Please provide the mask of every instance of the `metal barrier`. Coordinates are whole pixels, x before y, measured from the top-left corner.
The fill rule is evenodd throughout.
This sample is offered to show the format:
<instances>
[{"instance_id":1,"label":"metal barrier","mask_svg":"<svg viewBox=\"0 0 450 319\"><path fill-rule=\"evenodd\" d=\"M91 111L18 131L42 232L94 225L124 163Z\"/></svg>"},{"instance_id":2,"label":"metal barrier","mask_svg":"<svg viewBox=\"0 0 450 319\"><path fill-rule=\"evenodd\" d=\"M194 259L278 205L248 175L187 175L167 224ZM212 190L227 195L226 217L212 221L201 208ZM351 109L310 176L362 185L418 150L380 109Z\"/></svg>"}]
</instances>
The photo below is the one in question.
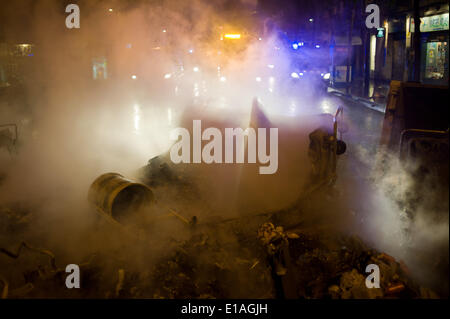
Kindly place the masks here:
<instances>
[{"instance_id":1,"label":"metal barrier","mask_svg":"<svg viewBox=\"0 0 450 319\"><path fill-rule=\"evenodd\" d=\"M421 156L428 157L434 154L440 159L446 151L448 156L449 142L449 131L424 130L420 129L408 129L403 131L402 130L400 142L400 159L404 160L408 158Z\"/></svg>"}]
</instances>

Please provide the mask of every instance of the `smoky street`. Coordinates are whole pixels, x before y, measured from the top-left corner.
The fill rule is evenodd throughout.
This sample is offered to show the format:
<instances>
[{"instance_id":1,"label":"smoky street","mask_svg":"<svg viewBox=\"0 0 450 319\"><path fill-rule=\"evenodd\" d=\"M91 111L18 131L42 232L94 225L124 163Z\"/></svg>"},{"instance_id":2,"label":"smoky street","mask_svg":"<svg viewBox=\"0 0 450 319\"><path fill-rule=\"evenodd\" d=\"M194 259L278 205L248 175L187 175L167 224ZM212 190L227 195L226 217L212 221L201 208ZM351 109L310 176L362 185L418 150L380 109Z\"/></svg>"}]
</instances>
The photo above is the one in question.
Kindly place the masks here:
<instances>
[{"instance_id":1,"label":"smoky street","mask_svg":"<svg viewBox=\"0 0 450 319\"><path fill-rule=\"evenodd\" d=\"M177 1L114 0L46 1L19 0L1 5L0 20L0 299L302 299L448 299L448 133L448 3L432 6L413 0L416 6L343 0L326 2L253 0ZM184 314L212 313L220 306L188 304ZM413 33L413 17L421 17L420 32ZM239 310L249 314L257 310L242 304Z\"/></svg>"}]
</instances>

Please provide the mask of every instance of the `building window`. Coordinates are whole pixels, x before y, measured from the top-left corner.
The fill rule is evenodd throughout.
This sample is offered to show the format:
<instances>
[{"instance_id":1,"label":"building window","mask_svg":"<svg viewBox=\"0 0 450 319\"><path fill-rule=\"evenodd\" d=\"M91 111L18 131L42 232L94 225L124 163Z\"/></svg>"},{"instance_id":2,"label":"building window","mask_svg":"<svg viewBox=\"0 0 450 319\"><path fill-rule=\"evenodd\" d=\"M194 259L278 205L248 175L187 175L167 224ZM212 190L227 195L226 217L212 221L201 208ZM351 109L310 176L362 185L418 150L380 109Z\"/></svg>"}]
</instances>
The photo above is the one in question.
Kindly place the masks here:
<instances>
[{"instance_id":1,"label":"building window","mask_svg":"<svg viewBox=\"0 0 450 319\"><path fill-rule=\"evenodd\" d=\"M444 79L445 75L446 58L448 55L448 42L427 42L426 44L425 71L424 75L425 79L438 80Z\"/></svg>"}]
</instances>

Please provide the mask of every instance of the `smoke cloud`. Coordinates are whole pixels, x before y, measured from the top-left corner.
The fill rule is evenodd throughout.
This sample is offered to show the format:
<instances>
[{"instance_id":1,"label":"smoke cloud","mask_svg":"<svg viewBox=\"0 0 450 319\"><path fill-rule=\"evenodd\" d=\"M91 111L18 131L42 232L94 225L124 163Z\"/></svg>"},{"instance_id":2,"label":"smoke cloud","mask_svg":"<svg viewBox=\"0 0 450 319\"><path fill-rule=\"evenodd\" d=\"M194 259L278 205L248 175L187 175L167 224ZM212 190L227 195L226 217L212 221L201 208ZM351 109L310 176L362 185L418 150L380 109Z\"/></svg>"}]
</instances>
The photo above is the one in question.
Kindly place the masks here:
<instances>
[{"instance_id":1,"label":"smoke cloud","mask_svg":"<svg viewBox=\"0 0 450 319\"><path fill-rule=\"evenodd\" d=\"M275 35L269 34L260 40L258 34L264 27L253 22L263 20L251 14L255 1L78 1L81 14L81 29L65 28L65 1L41 1L13 1L5 10L25 23L5 32L5 38L10 40L20 38L35 44L34 61L23 84L24 92L20 93L10 102L0 102L0 122L17 123L19 130L17 154L11 155L0 148L0 206L9 207L18 202L33 214L33 224L23 232L0 235L1 241L10 248L23 240L32 240L53 251L63 263L81 263L87 255L100 250L117 251L120 259L134 261L127 265L142 271L171 249L157 244L171 236L184 241L190 234L179 220L162 222L157 229L153 229L152 248L145 251L132 241L108 228L99 230L95 213L87 202L88 188L98 175L108 172L118 172L130 178L140 179L139 169L154 157L167 152L171 147L170 132L176 126L191 128L193 119L203 119L205 127L249 127L251 122L252 100L259 97L262 110L273 126L279 128L279 168L275 176L259 176L256 166L185 165L176 168L197 190L206 203L195 198L184 198L168 186L155 191L162 205L155 208L157 214L165 213L167 203L189 219L195 216L200 219L216 215L226 218L283 208L294 202L307 184L311 169L307 151L309 143L308 134L331 119L297 122L310 116L318 102L312 97L303 95L294 102L288 93L296 90L291 84L275 82L271 93L268 65L274 65L275 74L290 74L291 56L282 46ZM408 263L419 279L432 284L441 280L432 276L436 260L448 246L448 213L448 207L434 207L432 215L426 198L434 198L436 188L430 188L423 195L424 200L415 208L416 214L413 219L399 208L398 202L405 199L413 182L397 161L390 157L387 171L374 169L373 155L356 152L357 143L352 140L348 151L357 153L355 161L345 167L346 155L339 160L338 172L354 172L354 164L370 167L363 173L373 177L362 182L349 179L339 181L335 187L311 196L304 204L304 227L323 227L324 231L356 233L373 245ZM246 44L218 58L221 39L217 36L224 30L241 30L252 24ZM93 80L93 60L106 58L108 80ZM181 55L184 59L185 77L177 78ZM448 254L436 262L448 266ZM260 76L265 80L264 87L257 80ZM11 268L18 279L20 270ZM336 106L326 106L330 114ZM231 234L228 240L237 244ZM191 71L197 67L201 75Z\"/></svg>"}]
</instances>

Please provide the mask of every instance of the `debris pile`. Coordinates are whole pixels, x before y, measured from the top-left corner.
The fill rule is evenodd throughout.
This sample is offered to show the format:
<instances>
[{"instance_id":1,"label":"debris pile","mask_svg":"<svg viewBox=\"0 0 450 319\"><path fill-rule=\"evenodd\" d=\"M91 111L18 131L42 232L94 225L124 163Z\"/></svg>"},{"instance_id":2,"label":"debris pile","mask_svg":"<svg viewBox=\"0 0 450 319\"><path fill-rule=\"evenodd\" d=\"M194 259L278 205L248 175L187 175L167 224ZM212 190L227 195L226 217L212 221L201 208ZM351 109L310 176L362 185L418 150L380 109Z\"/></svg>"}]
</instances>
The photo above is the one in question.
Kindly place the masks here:
<instances>
[{"instance_id":1,"label":"debris pile","mask_svg":"<svg viewBox=\"0 0 450 319\"><path fill-rule=\"evenodd\" d=\"M406 265L386 254L367 247L359 238L340 234L331 234L299 228L285 230L282 226L277 226L272 222L264 222L255 231L249 231L239 219L234 224L221 222L207 225L181 225L187 229L188 236L182 239L174 238L159 242L148 238L139 242L123 242L123 252L115 250L93 252L79 265L83 275L81 284L85 289L65 289L65 265L58 264L56 256L50 250L33 248L40 243L32 242L21 242L17 249L3 241L0 247L0 295L4 298L153 298L276 298L282 296L286 298L313 299L436 298L435 293L415 283ZM26 224L28 214L4 208L0 216L2 231L11 234L11 230L18 230ZM366 281L371 272L366 272L367 265L376 265L379 269L379 288L367 288ZM152 259L147 257L152 255L151 247L156 245L165 252ZM9 274L10 269L22 272L22 280ZM281 289L291 293L279 294ZM141 247L131 249L133 244ZM243 228L235 227L237 222Z\"/></svg>"},{"instance_id":2,"label":"debris pile","mask_svg":"<svg viewBox=\"0 0 450 319\"><path fill-rule=\"evenodd\" d=\"M403 262L397 262L393 257L369 248L358 238L354 236L311 234L306 233L298 233L298 238L289 239L289 252L293 262L292 271L296 273L298 298L364 299L387 298L439 298L436 294L414 282L408 269ZM379 288L370 288L366 285L367 277L373 273L366 267L373 264L379 268Z\"/></svg>"}]
</instances>

